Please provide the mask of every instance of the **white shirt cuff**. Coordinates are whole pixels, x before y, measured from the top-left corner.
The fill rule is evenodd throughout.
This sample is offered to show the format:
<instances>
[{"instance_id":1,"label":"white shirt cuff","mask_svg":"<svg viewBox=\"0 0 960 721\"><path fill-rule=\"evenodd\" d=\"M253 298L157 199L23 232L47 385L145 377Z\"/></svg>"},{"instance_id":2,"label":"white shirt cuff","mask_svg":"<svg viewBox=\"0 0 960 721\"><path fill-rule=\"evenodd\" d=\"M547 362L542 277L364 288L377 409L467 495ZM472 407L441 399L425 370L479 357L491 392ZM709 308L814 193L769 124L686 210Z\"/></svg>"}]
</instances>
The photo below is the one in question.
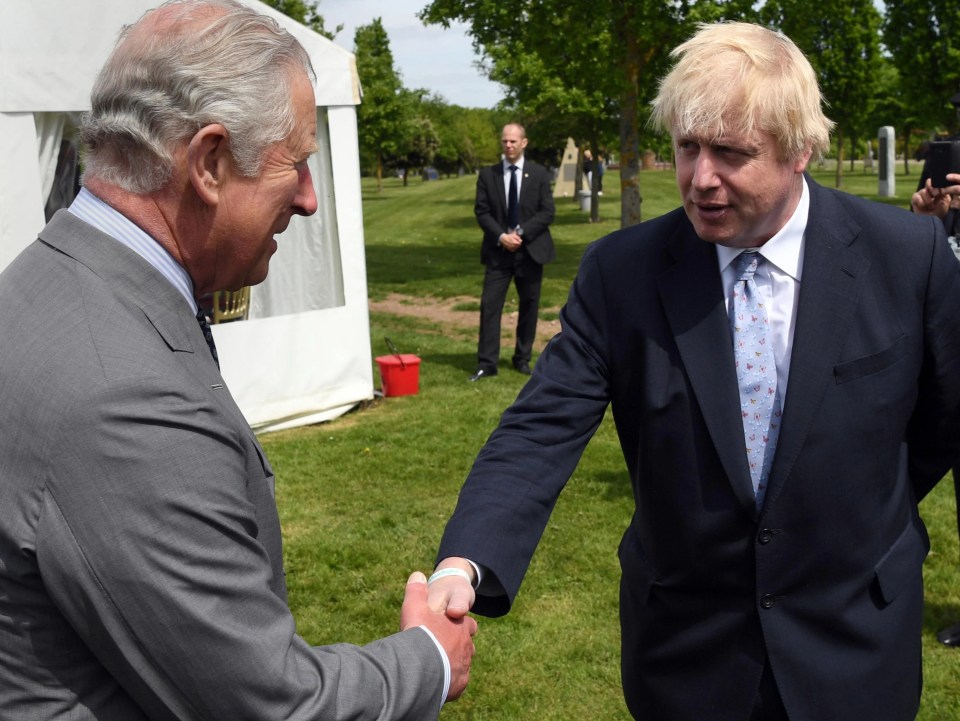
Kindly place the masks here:
<instances>
[{"instance_id":1,"label":"white shirt cuff","mask_svg":"<svg viewBox=\"0 0 960 721\"><path fill-rule=\"evenodd\" d=\"M440 654L444 670L444 677L443 690L441 700L441 706L446 702L451 680L451 669L448 657L444 649L433 633L426 627L426 626L422 625L418 626L425 631L435 644Z\"/></svg>"},{"instance_id":2,"label":"white shirt cuff","mask_svg":"<svg viewBox=\"0 0 960 721\"><path fill-rule=\"evenodd\" d=\"M478 588L482 580L483 570L481 566L474 562L469 559L464 559L472 566L475 572L476 581L473 585L474 589Z\"/></svg>"}]
</instances>

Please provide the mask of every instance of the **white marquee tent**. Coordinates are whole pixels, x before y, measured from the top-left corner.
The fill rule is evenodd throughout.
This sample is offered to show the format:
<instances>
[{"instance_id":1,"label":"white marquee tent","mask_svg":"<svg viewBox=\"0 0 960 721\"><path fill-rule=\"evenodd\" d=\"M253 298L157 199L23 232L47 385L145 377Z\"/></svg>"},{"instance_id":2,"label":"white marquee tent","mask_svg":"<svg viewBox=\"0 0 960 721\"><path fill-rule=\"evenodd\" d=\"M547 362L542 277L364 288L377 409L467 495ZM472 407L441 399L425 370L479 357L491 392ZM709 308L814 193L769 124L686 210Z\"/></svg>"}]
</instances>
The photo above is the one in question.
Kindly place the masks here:
<instances>
[{"instance_id":1,"label":"white marquee tent","mask_svg":"<svg viewBox=\"0 0 960 721\"><path fill-rule=\"evenodd\" d=\"M266 430L295 426L336 417L373 394L355 107L361 98L353 54L255 0L241 0L283 24L308 49L317 77L316 91L319 152L310 162L321 208L311 218L295 217L281 238L266 282L252 289L249 319L213 326L223 374L242 411L255 429ZM89 94L96 74L112 48L123 25L130 24L161 0L3 0L0 12L0 230L0 270L34 239L45 222L45 206L53 188L61 142L74 136L78 116L89 108Z\"/></svg>"}]
</instances>

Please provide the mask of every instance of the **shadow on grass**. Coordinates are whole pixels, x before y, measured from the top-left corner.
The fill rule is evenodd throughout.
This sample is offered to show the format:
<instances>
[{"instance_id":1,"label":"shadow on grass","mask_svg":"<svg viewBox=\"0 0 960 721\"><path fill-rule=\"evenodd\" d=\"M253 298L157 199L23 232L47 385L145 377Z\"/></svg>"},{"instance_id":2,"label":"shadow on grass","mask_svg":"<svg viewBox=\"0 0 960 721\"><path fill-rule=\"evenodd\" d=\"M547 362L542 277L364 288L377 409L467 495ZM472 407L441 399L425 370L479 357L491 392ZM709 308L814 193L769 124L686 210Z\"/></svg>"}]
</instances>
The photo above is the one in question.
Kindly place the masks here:
<instances>
[{"instance_id":1,"label":"shadow on grass","mask_svg":"<svg viewBox=\"0 0 960 721\"><path fill-rule=\"evenodd\" d=\"M612 470L596 472L590 474L591 480L602 485L603 489L603 499L609 501L633 497L631 484L627 470L625 468L617 471Z\"/></svg>"},{"instance_id":2,"label":"shadow on grass","mask_svg":"<svg viewBox=\"0 0 960 721\"><path fill-rule=\"evenodd\" d=\"M927 594L925 602L923 626L924 630L934 633L948 626L960 623L960 603L950 602L941 602Z\"/></svg>"},{"instance_id":3,"label":"shadow on grass","mask_svg":"<svg viewBox=\"0 0 960 721\"><path fill-rule=\"evenodd\" d=\"M472 374L476 368L476 353L471 351L463 353L433 353L425 354L424 359L432 363L440 365L445 365L451 368L462 371L467 375Z\"/></svg>"},{"instance_id":4,"label":"shadow on grass","mask_svg":"<svg viewBox=\"0 0 960 721\"><path fill-rule=\"evenodd\" d=\"M450 247L419 243L400 246L371 246L367 252L367 272L370 283L381 283L400 284L414 280L439 280L452 277L459 277L468 273L475 274L480 265L478 255L479 242L476 248Z\"/></svg>"}]
</instances>

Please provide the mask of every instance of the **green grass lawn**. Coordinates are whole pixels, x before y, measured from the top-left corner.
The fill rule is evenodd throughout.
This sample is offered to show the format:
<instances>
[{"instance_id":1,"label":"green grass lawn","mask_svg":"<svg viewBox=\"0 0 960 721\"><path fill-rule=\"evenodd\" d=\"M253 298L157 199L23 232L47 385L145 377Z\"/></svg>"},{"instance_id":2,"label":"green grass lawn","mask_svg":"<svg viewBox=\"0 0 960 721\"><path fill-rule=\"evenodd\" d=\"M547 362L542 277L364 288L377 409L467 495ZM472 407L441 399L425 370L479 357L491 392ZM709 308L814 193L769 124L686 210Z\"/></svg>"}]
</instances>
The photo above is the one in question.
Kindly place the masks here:
<instances>
[{"instance_id":1,"label":"green grass lawn","mask_svg":"<svg viewBox=\"0 0 960 721\"><path fill-rule=\"evenodd\" d=\"M474 365L475 333L454 333L426 317L408 318L375 312L370 319L374 355L385 352L383 337L388 336L404 351L421 356L421 391L415 396L379 400L332 423L263 436L263 442L278 475L277 492L286 541L285 554L291 605L300 631L310 643L366 642L396 630L404 582L410 570L431 570L436 546L461 484L478 450L522 385L524 378L507 370L481 386L465 382ZM633 509L628 478L610 418L600 428L559 502L513 609L505 618L481 621L471 685L462 700L445 708L441 718L479 721L601 719L628 720L620 689L617 608L619 573L615 550ZM391 293L433 298L478 297L482 275L479 259L480 234L472 214L474 178L464 177L425 183L388 180L382 193L364 181L364 211L370 297L379 300ZM920 720L960 719L955 700L960 697L960 651L939 647L933 636L939 627L960 620L960 562L952 488L946 481L921 505L933 542L925 570L928 600L924 626L925 693ZM553 230L559 257L545 272L542 319L556 317L586 244L619 227L619 196L615 171L605 174L600 223L591 224L571 199L559 199ZM643 218L652 218L676 206L676 193L671 172L651 171L642 173ZM877 177L857 172L846 175L845 188L875 198ZM917 179L916 174L897 178L899 197L891 201L905 206ZM814 173L827 186L834 184L832 170Z\"/></svg>"}]
</instances>

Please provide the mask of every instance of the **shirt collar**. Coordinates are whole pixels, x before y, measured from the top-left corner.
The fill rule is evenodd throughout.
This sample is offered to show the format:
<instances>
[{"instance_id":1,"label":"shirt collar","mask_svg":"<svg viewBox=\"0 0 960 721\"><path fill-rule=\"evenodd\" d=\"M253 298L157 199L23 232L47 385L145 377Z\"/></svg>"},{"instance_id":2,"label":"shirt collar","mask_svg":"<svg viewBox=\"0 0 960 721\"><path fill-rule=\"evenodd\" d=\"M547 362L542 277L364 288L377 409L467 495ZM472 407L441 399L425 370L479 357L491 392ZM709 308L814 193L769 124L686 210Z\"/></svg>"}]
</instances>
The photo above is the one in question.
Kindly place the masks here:
<instances>
[{"instance_id":1,"label":"shirt collar","mask_svg":"<svg viewBox=\"0 0 960 721\"><path fill-rule=\"evenodd\" d=\"M524 165L524 155L521 155L520 157L514 165L522 172ZM511 164L503 157L502 164L504 173L507 173L509 168Z\"/></svg>"},{"instance_id":2,"label":"shirt collar","mask_svg":"<svg viewBox=\"0 0 960 721\"><path fill-rule=\"evenodd\" d=\"M186 270L153 238L132 221L83 187L68 209L75 216L134 251L165 277L186 299L196 314L198 307L193 295L193 282Z\"/></svg>"},{"instance_id":3,"label":"shirt collar","mask_svg":"<svg viewBox=\"0 0 960 721\"><path fill-rule=\"evenodd\" d=\"M802 183L801 197L796 208L787 223L771 238L758 249L762 256L779 269L799 282L802 274L803 240L806 226L808 221L810 197L806 179L801 175ZM717 245L719 267L721 272L745 249Z\"/></svg>"}]
</instances>

